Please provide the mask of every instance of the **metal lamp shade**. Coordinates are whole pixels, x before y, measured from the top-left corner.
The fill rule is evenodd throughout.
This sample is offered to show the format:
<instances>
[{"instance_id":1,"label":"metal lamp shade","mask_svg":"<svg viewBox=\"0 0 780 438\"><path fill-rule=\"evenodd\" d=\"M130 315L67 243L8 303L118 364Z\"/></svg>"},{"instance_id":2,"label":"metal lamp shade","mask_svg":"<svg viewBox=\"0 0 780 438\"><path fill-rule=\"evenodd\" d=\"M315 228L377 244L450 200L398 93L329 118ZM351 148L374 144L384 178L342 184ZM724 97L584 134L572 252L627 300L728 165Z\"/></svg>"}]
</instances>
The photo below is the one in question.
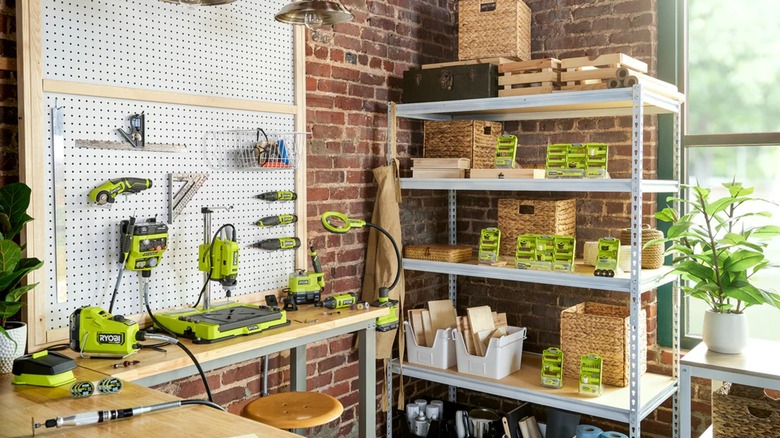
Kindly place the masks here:
<instances>
[{"instance_id":1,"label":"metal lamp shade","mask_svg":"<svg viewBox=\"0 0 780 438\"><path fill-rule=\"evenodd\" d=\"M296 1L285 6L275 15L276 20L284 23L298 25L308 25L312 16L318 18L318 25L331 25L351 21L354 17L345 7L336 1L318 0L303 0Z\"/></svg>"}]
</instances>

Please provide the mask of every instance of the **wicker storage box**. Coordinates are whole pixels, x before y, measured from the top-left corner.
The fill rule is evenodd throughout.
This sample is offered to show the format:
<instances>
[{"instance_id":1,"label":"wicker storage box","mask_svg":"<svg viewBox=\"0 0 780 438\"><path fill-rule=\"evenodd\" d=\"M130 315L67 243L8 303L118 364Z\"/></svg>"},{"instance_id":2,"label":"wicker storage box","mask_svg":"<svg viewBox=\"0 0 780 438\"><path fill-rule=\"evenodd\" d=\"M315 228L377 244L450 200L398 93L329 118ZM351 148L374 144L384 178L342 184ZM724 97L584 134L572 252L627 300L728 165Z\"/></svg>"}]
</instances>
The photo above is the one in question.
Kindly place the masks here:
<instances>
[{"instance_id":1,"label":"wicker storage box","mask_svg":"<svg viewBox=\"0 0 780 438\"><path fill-rule=\"evenodd\" d=\"M473 168L494 168L496 144L504 126L499 122L473 121L465 120L463 121L425 121L424 126L424 158L470 158Z\"/></svg>"},{"instance_id":2,"label":"wicker storage box","mask_svg":"<svg viewBox=\"0 0 780 438\"><path fill-rule=\"evenodd\" d=\"M762 388L748 386L729 383L724 383L718 390L712 393L712 409L713 437L718 438L737 438L776 437L780 431L780 401L771 399L765 395Z\"/></svg>"},{"instance_id":3,"label":"wicker storage box","mask_svg":"<svg viewBox=\"0 0 780 438\"><path fill-rule=\"evenodd\" d=\"M423 245L406 245L404 248L404 257L412 259L458 263L468 261L472 258L472 247L464 245L428 244Z\"/></svg>"},{"instance_id":4,"label":"wicker storage box","mask_svg":"<svg viewBox=\"0 0 780 438\"><path fill-rule=\"evenodd\" d=\"M658 269L663 265L664 257L664 243L657 243L642 250L642 262L641 267L644 269ZM641 244L644 248L644 244L654 239L662 238L664 237L663 232L656 229L652 229L648 226L642 229ZM630 229L622 229L620 236L621 245L630 245L631 237Z\"/></svg>"},{"instance_id":5,"label":"wicker storage box","mask_svg":"<svg viewBox=\"0 0 780 438\"><path fill-rule=\"evenodd\" d=\"M458 56L460 60L467 60L479 58L503 57L516 58L523 60L531 60L531 10L523 0L460 0L458 8L459 18L459 29Z\"/></svg>"},{"instance_id":6,"label":"wicker storage box","mask_svg":"<svg viewBox=\"0 0 780 438\"><path fill-rule=\"evenodd\" d=\"M538 234L576 236L576 199L540 200L500 199L498 205L498 227L502 233L500 255L514 258L518 235L525 234Z\"/></svg>"},{"instance_id":7,"label":"wicker storage box","mask_svg":"<svg viewBox=\"0 0 780 438\"><path fill-rule=\"evenodd\" d=\"M591 352L597 354L603 358L602 383L623 387L629 384L629 306L616 306L589 302L585 302L561 311L561 349L565 352L564 361L564 376L572 378L579 378L580 357ZM638 338L640 349L640 375L646 371L647 334L645 310L641 310L639 317Z\"/></svg>"}]
</instances>

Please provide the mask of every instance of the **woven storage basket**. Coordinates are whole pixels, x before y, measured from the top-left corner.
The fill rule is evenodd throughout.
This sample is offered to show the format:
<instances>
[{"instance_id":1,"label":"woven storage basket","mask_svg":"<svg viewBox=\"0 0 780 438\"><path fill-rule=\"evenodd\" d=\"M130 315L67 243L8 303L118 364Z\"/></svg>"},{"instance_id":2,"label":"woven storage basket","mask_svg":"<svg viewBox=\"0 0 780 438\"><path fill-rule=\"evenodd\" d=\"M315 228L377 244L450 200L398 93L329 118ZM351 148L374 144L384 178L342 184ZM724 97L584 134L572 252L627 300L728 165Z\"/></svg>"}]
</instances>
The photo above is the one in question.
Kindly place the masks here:
<instances>
[{"instance_id":1,"label":"woven storage basket","mask_svg":"<svg viewBox=\"0 0 780 438\"><path fill-rule=\"evenodd\" d=\"M424 121L424 158L470 158L472 168L494 168L496 145L503 128L501 122L473 121L466 120L462 121Z\"/></svg>"},{"instance_id":2,"label":"woven storage basket","mask_svg":"<svg viewBox=\"0 0 780 438\"><path fill-rule=\"evenodd\" d=\"M657 243L642 250L642 262L641 267L644 269L658 269L663 265L664 257L664 243ZM644 244L654 239L663 238L663 232L653 229L646 225L642 230L641 244L644 248ZM622 229L620 236L621 245L630 245L631 241L631 229Z\"/></svg>"},{"instance_id":3,"label":"woven storage basket","mask_svg":"<svg viewBox=\"0 0 780 438\"><path fill-rule=\"evenodd\" d=\"M521 60L531 60L531 10L523 0L460 0L458 5L459 21L459 27L458 54L459 60L467 60L479 58L504 57L517 58Z\"/></svg>"},{"instance_id":4,"label":"woven storage basket","mask_svg":"<svg viewBox=\"0 0 780 438\"><path fill-rule=\"evenodd\" d=\"M780 401L773 400L765 395L763 389L759 388L728 383L724 383L719 389L712 394L712 409L713 437L718 438L736 438L777 437L780 433Z\"/></svg>"},{"instance_id":5,"label":"woven storage basket","mask_svg":"<svg viewBox=\"0 0 780 438\"><path fill-rule=\"evenodd\" d=\"M514 257L518 236L524 234L537 234L575 236L576 232L576 199L540 200L500 199L498 205L498 228L502 231L501 248L501 255Z\"/></svg>"},{"instance_id":6,"label":"woven storage basket","mask_svg":"<svg viewBox=\"0 0 780 438\"><path fill-rule=\"evenodd\" d=\"M597 354L603 358L602 383L623 387L629 384L629 341L630 331L628 306L616 306L589 302L585 302L561 311L561 349L565 352L564 361L564 375L571 378L579 378L580 357L591 352ZM645 310L641 310L639 315L638 340L640 351L640 375L646 371L647 335Z\"/></svg>"},{"instance_id":7,"label":"woven storage basket","mask_svg":"<svg viewBox=\"0 0 780 438\"><path fill-rule=\"evenodd\" d=\"M458 263L468 261L472 258L472 250L471 246L461 245L431 244L423 245L406 245L404 248L404 257L412 259Z\"/></svg>"}]
</instances>

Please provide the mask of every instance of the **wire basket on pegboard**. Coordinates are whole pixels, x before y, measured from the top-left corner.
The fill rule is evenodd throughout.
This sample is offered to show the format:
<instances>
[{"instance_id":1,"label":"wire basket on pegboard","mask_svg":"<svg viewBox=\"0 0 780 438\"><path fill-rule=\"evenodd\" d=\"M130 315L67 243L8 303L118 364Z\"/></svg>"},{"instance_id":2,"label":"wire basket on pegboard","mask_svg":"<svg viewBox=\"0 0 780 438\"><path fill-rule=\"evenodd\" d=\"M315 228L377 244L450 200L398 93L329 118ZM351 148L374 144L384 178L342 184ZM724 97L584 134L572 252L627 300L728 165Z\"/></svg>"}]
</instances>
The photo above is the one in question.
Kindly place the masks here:
<instances>
[{"instance_id":1,"label":"wire basket on pegboard","mask_svg":"<svg viewBox=\"0 0 780 438\"><path fill-rule=\"evenodd\" d=\"M297 168L300 162L299 146L305 138L306 132L268 133L261 129L248 130L212 131L206 134L206 140L204 149L209 166L214 169L229 170L269 170L292 169Z\"/></svg>"}]
</instances>

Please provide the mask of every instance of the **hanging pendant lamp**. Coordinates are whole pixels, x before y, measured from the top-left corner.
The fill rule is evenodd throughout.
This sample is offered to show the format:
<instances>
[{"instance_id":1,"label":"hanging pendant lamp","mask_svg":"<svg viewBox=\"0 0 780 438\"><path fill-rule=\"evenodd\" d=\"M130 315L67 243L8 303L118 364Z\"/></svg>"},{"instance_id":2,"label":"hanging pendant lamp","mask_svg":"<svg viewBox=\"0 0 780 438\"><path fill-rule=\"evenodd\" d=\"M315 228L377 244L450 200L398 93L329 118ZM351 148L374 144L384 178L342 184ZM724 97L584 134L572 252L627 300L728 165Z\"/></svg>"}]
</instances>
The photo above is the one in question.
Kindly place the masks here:
<instances>
[{"instance_id":1,"label":"hanging pendant lamp","mask_svg":"<svg viewBox=\"0 0 780 438\"><path fill-rule=\"evenodd\" d=\"M160 0L167 3L180 4L188 6L214 6L232 3L237 0Z\"/></svg>"},{"instance_id":2,"label":"hanging pendant lamp","mask_svg":"<svg viewBox=\"0 0 780 438\"><path fill-rule=\"evenodd\" d=\"M321 25L330 25L352 21L354 17L346 8L337 1L321 0L302 0L295 1L283 7L275 16L276 20L284 23L296 25L304 25L309 28L315 28Z\"/></svg>"}]
</instances>

